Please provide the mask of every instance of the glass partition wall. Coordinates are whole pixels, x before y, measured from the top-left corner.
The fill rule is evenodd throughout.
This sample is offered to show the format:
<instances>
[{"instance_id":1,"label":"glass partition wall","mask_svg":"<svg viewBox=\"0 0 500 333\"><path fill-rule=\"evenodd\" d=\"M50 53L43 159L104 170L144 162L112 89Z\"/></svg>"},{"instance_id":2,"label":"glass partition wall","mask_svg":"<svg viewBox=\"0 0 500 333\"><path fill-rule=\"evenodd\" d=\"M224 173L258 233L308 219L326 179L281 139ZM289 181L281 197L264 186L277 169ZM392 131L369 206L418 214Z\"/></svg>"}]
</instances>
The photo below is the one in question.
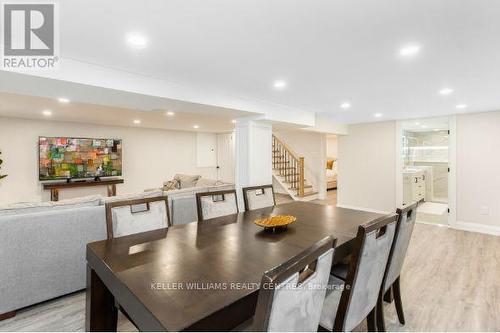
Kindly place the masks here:
<instances>
[{"instance_id":1,"label":"glass partition wall","mask_svg":"<svg viewBox=\"0 0 500 333\"><path fill-rule=\"evenodd\" d=\"M448 224L448 196L449 152L449 123L448 118L434 118L409 121L402 124L402 151L403 169L402 173L403 181L403 204L408 204L415 201L419 201L420 205L417 211L417 221L426 223L443 224Z\"/></svg>"}]
</instances>

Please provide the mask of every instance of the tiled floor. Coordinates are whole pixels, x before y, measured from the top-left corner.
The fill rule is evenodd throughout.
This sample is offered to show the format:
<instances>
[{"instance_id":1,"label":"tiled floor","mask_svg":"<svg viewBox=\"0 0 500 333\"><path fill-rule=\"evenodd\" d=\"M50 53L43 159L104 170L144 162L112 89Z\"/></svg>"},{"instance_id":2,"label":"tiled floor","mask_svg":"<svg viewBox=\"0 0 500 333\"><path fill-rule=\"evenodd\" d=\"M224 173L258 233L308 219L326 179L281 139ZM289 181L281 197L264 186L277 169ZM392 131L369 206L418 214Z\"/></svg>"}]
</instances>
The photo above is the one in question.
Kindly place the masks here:
<instances>
[{"instance_id":1,"label":"tiled floor","mask_svg":"<svg viewBox=\"0 0 500 333\"><path fill-rule=\"evenodd\" d=\"M448 223L448 205L443 203L431 202L424 202L419 205L417 211L417 222L436 224L447 225Z\"/></svg>"}]
</instances>

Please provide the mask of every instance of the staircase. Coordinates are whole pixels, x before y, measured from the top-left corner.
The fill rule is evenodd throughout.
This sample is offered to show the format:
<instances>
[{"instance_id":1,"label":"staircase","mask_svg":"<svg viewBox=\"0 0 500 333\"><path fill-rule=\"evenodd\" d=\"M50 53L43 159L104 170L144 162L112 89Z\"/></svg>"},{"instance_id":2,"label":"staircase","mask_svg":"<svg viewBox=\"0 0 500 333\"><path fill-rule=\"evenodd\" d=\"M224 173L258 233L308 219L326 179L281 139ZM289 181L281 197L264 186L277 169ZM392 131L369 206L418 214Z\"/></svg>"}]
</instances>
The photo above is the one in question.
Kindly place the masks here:
<instances>
[{"instance_id":1,"label":"staircase","mask_svg":"<svg viewBox=\"0 0 500 333\"><path fill-rule=\"evenodd\" d=\"M305 178L305 168L304 157L298 157L281 141L273 134L272 143L272 154L273 176L278 182L288 193L294 200L301 201L307 201L317 199L318 192L315 192L312 185L308 184Z\"/></svg>"}]
</instances>

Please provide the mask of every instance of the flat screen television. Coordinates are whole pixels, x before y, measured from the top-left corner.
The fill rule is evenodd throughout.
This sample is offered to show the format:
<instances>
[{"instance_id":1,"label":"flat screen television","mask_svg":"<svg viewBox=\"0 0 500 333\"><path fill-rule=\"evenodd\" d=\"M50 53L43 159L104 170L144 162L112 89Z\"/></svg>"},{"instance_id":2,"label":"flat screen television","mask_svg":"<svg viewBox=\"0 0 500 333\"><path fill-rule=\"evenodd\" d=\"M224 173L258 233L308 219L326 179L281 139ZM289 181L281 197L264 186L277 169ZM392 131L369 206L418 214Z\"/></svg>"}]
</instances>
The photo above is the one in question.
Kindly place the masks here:
<instances>
[{"instance_id":1,"label":"flat screen television","mask_svg":"<svg viewBox=\"0 0 500 333\"><path fill-rule=\"evenodd\" d=\"M39 137L39 180L77 179L118 176L122 176L122 140L116 139L82 138L60 137Z\"/></svg>"}]
</instances>

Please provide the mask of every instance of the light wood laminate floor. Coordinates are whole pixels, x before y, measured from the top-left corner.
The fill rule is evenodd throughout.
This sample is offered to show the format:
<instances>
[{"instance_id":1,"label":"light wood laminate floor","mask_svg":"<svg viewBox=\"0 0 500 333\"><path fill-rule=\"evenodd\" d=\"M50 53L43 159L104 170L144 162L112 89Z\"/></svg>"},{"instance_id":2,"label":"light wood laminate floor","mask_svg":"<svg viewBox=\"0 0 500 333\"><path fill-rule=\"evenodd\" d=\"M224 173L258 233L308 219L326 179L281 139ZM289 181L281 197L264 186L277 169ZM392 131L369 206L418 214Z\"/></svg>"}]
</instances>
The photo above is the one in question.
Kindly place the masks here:
<instances>
[{"instance_id":1,"label":"light wood laminate floor","mask_svg":"<svg viewBox=\"0 0 500 333\"><path fill-rule=\"evenodd\" d=\"M500 237L455 230L443 227L421 224L417 224L409 248L402 275L402 294L406 320L406 326L399 325L393 304L386 304L386 322L388 331L500 331ZM84 331L85 293L79 292L71 295L30 307L19 311L16 317L0 322L0 331ZM136 329L123 315L119 315L119 331L132 331ZM360 331L366 330L365 322L355 330Z\"/></svg>"}]
</instances>

